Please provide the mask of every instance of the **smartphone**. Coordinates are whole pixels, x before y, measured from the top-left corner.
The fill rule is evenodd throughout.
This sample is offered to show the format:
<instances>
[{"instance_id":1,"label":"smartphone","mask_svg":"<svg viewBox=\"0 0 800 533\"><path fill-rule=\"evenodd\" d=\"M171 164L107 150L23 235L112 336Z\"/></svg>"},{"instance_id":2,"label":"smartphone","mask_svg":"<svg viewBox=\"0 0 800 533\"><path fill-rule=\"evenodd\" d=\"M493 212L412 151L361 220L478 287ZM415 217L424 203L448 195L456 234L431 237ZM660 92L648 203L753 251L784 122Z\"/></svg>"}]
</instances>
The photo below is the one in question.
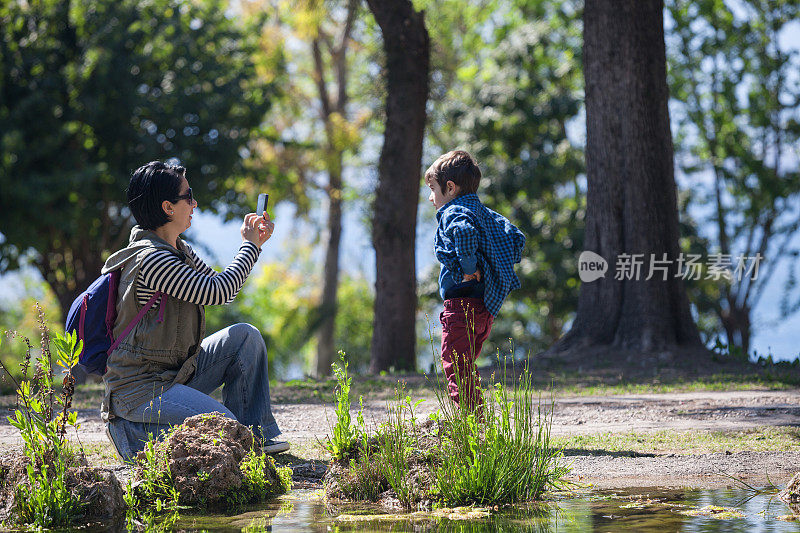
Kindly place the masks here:
<instances>
[{"instance_id":1,"label":"smartphone","mask_svg":"<svg viewBox=\"0 0 800 533\"><path fill-rule=\"evenodd\" d=\"M267 208L269 195L266 193L260 193L258 197L256 212L257 216L262 216L264 212Z\"/></svg>"}]
</instances>

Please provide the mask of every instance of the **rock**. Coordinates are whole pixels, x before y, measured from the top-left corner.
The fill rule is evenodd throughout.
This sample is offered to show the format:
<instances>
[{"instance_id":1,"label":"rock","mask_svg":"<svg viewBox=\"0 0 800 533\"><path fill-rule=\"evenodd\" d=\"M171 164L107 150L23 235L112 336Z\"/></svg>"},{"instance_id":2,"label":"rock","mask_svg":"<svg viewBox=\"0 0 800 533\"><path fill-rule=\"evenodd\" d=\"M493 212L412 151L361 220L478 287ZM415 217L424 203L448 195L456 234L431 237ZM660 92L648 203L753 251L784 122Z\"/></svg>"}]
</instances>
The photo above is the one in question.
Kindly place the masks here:
<instances>
[{"instance_id":1,"label":"rock","mask_svg":"<svg viewBox=\"0 0 800 533\"><path fill-rule=\"evenodd\" d=\"M785 490L781 492L779 496L781 500L789 504L795 504L800 503L800 472L797 472L790 481Z\"/></svg>"},{"instance_id":2,"label":"rock","mask_svg":"<svg viewBox=\"0 0 800 533\"><path fill-rule=\"evenodd\" d=\"M84 457L78 457L77 465L69 466L65 474L65 484L82 505L81 512L76 518L86 520L101 520L114 518L122 514L125 509L122 486L110 468L88 467ZM12 512L16 504L16 487L28 483L26 468L30 460L21 453L17 452L0 457L0 521L13 520Z\"/></svg>"},{"instance_id":3,"label":"rock","mask_svg":"<svg viewBox=\"0 0 800 533\"><path fill-rule=\"evenodd\" d=\"M225 417L218 412L190 417L174 429L165 440L156 445L159 452L164 454L175 488L180 492L180 503L188 505L199 504L213 506L224 503L245 484L245 476L241 469L241 463L253 446L254 440L252 432L239 422ZM267 457L265 461L264 476L276 495L284 491L272 459ZM137 463L135 479L143 479L146 462L146 452L140 452L137 457Z\"/></svg>"},{"instance_id":4,"label":"rock","mask_svg":"<svg viewBox=\"0 0 800 533\"><path fill-rule=\"evenodd\" d=\"M293 472L293 479L302 481L317 482L321 481L325 476L328 469L327 465L319 463L308 462L297 465L290 466Z\"/></svg>"},{"instance_id":5,"label":"rock","mask_svg":"<svg viewBox=\"0 0 800 533\"><path fill-rule=\"evenodd\" d=\"M29 462L28 458L20 453L12 453L0 457L0 522L4 522L9 519L16 502L16 497L15 490L18 485L27 481L25 467Z\"/></svg>"},{"instance_id":6,"label":"rock","mask_svg":"<svg viewBox=\"0 0 800 533\"><path fill-rule=\"evenodd\" d=\"M66 484L79 496L79 501L85 504L83 511L84 518L89 520L98 519L112 519L122 514L125 509L124 492L119 481L111 469L85 466L69 469L66 474Z\"/></svg>"}]
</instances>

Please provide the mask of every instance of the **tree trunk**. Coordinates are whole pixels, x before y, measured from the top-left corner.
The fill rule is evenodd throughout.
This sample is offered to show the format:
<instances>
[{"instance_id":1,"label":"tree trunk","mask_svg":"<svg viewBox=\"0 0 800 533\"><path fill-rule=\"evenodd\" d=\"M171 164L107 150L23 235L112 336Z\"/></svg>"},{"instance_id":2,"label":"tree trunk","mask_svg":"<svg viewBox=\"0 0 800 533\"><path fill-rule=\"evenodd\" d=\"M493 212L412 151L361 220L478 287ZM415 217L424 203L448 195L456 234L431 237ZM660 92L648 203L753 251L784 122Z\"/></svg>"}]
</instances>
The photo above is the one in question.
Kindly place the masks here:
<instances>
[{"instance_id":1,"label":"tree trunk","mask_svg":"<svg viewBox=\"0 0 800 533\"><path fill-rule=\"evenodd\" d=\"M720 319L725 330L729 352L733 352L739 349L742 357L747 358L749 354L751 332L750 309L746 304L742 305L737 305L735 298L730 295L726 298L729 307L721 310Z\"/></svg>"},{"instance_id":2,"label":"tree trunk","mask_svg":"<svg viewBox=\"0 0 800 533\"><path fill-rule=\"evenodd\" d=\"M339 270L339 256L342 227L343 205L343 167L344 149L337 145L338 126L332 121L332 114L336 113L345 119L347 115L347 106L349 99L347 91L347 53L359 0L348 0L347 14L339 44L333 47L330 40L324 38L321 26L317 28L318 34L312 42L312 54L314 62L314 75L319 94L321 109L321 118L324 124L327 143L325 158L329 179L327 191L329 202L328 225L329 230L323 276L323 290L320 305L318 309L320 324L318 339L316 367L316 375L320 378L331 374L331 363L336 351L335 340ZM329 92L326 80L326 66L322 56L323 40L331 57L330 70L333 71L336 84L335 99Z\"/></svg>"},{"instance_id":3,"label":"tree trunk","mask_svg":"<svg viewBox=\"0 0 800 533\"><path fill-rule=\"evenodd\" d=\"M409 0L368 0L368 5L382 31L386 61L387 87L385 137L380 157L373 220L373 243L376 254L376 294L370 372L376 373L393 367L399 370L415 370L416 332L415 327L417 302L415 268L415 244L417 211L421 173L422 143L426 118L426 104L428 95L429 39L422 12L416 12Z\"/></svg>"},{"instance_id":4,"label":"tree trunk","mask_svg":"<svg viewBox=\"0 0 800 533\"><path fill-rule=\"evenodd\" d=\"M323 293L319 309L320 317L320 329L318 337L318 343L316 375L320 377L330 375L335 352L335 321L337 309L337 294L338 290L340 242L342 227L342 180L340 163L337 170L329 170L329 209L328 224L329 234L324 269ZM343 157L338 153L339 158Z\"/></svg>"},{"instance_id":5,"label":"tree trunk","mask_svg":"<svg viewBox=\"0 0 800 533\"><path fill-rule=\"evenodd\" d=\"M682 279L676 276L679 247L678 217L669 116L663 20L663 2L659 0L586 0L584 14L583 44L587 135L587 211L584 249L597 253L610 263L605 277L581 285L577 314L571 329L553 348L551 352L580 351L588 346L605 345L645 352L661 351L676 346L700 346L700 337L692 318ZM620 254L644 254L641 278L617 279L617 261ZM670 263L666 281L659 272L646 281L652 253L659 261L665 252Z\"/></svg>"}]
</instances>

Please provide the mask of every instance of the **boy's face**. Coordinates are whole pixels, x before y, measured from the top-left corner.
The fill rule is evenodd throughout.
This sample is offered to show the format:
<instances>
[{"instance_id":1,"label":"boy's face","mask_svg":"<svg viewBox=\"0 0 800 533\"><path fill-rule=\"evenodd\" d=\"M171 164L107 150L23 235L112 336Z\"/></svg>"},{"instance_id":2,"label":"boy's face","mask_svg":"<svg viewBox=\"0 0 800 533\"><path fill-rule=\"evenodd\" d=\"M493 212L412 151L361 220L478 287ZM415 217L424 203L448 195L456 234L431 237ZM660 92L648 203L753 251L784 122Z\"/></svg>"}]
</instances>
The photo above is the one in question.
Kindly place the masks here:
<instances>
[{"instance_id":1,"label":"boy's face","mask_svg":"<svg viewBox=\"0 0 800 533\"><path fill-rule=\"evenodd\" d=\"M428 200L432 202L437 211L439 209L457 196L459 188L455 184L453 181L448 181L446 190L443 191L437 180L430 178L426 176L425 180L431 191Z\"/></svg>"}]
</instances>

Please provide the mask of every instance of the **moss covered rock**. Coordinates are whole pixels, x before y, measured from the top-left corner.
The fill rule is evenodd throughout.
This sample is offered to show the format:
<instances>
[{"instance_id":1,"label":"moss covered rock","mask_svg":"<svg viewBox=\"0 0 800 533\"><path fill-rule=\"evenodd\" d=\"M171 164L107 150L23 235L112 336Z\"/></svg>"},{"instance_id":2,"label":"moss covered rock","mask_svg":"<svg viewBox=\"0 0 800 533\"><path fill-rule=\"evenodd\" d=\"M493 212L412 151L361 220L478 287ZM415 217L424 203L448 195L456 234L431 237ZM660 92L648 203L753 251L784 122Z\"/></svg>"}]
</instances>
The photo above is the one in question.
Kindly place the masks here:
<instances>
[{"instance_id":1,"label":"moss covered rock","mask_svg":"<svg viewBox=\"0 0 800 533\"><path fill-rule=\"evenodd\" d=\"M271 457L264 455L250 430L239 422L225 417L219 413L192 416L172 430L166 439L155 444L149 452L143 451L138 454L135 478L138 495L146 501L150 499L148 493L150 488L148 480L159 479L170 484L180 493L180 504L195 506L227 507L233 504L262 500L286 492L290 487L290 478L284 470L279 471Z\"/></svg>"}]
</instances>

